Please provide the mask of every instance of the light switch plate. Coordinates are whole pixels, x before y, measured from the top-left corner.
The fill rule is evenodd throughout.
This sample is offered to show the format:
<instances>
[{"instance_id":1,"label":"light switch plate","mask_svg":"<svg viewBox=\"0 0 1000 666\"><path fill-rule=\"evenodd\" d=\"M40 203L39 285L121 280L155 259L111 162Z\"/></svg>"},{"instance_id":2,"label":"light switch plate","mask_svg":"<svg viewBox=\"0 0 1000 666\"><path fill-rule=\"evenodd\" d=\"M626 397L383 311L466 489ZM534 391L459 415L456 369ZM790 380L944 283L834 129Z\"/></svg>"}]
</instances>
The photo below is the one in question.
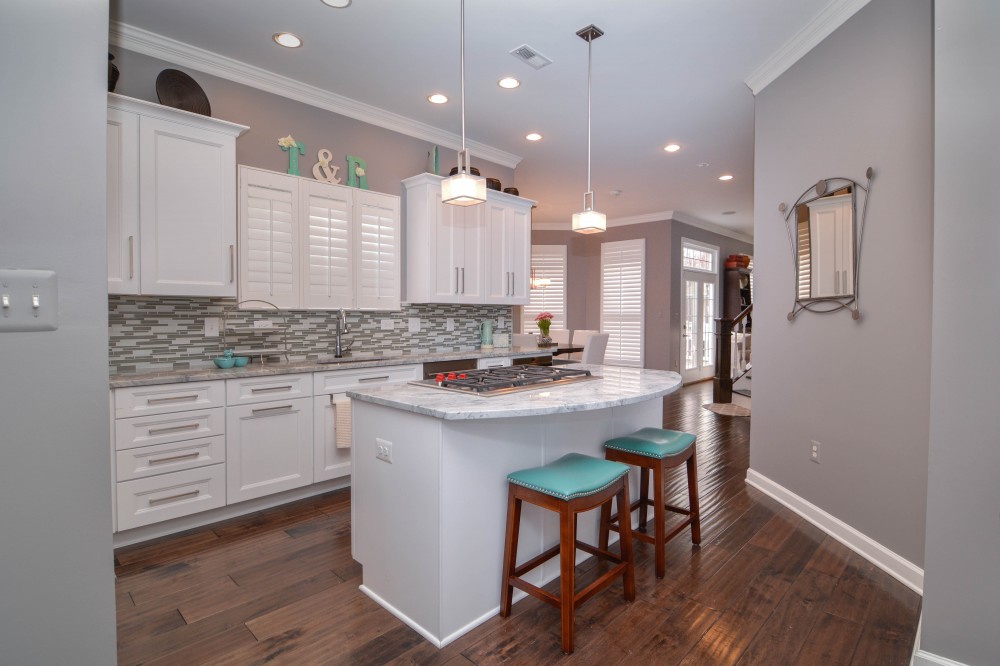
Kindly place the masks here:
<instances>
[{"instance_id":1,"label":"light switch plate","mask_svg":"<svg viewBox=\"0 0 1000 666\"><path fill-rule=\"evenodd\" d=\"M455 330L455 324L454 319L450 317L446 319L446 331L450 332Z\"/></svg>"},{"instance_id":2,"label":"light switch plate","mask_svg":"<svg viewBox=\"0 0 1000 666\"><path fill-rule=\"evenodd\" d=\"M220 333L220 322L218 317L206 317L204 321L204 333L205 337L219 337Z\"/></svg>"},{"instance_id":3,"label":"light switch plate","mask_svg":"<svg viewBox=\"0 0 1000 666\"><path fill-rule=\"evenodd\" d=\"M408 329L410 333L417 333L421 331L421 327L420 318L409 318L408 325Z\"/></svg>"},{"instance_id":4,"label":"light switch plate","mask_svg":"<svg viewBox=\"0 0 1000 666\"><path fill-rule=\"evenodd\" d=\"M54 271L21 269L0 269L0 332L52 331L58 329L58 299L57 278Z\"/></svg>"},{"instance_id":5,"label":"light switch plate","mask_svg":"<svg viewBox=\"0 0 1000 666\"><path fill-rule=\"evenodd\" d=\"M505 318L501 316L502 317L498 317L497 324L497 328L499 329L503 329L505 325Z\"/></svg>"},{"instance_id":6,"label":"light switch plate","mask_svg":"<svg viewBox=\"0 0 1000 666\"><path fill-rule=\"evenodd\" d=\"M386 331L390 331L394 329L393 323L394 323L392 319L381 319L381 330Z\"/></svg>"}]
</instances>

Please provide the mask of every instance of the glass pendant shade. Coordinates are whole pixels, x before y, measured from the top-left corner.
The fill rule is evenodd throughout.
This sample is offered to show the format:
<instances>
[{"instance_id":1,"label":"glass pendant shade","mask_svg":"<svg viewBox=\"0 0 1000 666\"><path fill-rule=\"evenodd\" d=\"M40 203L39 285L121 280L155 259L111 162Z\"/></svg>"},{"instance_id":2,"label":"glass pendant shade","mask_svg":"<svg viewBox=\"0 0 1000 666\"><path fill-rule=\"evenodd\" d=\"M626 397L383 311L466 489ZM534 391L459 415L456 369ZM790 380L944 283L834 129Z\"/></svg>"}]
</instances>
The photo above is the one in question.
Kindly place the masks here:
<instances>
[{"instance_id":1,"label":"glass pendant shade","mask_svg":"<svg viewBox=\"0 0 1000 666\"><path fill-rule=\"evenodd\" d=\"M463 206L475 205L486 201L487 195L486 178L470 175L467 165L468 155L464 150L459 153L458 172L442 181L442 203Z\"/></svg>"},{"instance_id":2,"label":"glass pendant shade","mask_svg":"<svg viewBox=\"0 0 1000 666\"><path fill-rule=\"evenodd\" d=\"M606 215L597 211L591 210L586 210L572 215L572 230L579 233L597 233L606 231Z\"/></svg>"}]
</instances>

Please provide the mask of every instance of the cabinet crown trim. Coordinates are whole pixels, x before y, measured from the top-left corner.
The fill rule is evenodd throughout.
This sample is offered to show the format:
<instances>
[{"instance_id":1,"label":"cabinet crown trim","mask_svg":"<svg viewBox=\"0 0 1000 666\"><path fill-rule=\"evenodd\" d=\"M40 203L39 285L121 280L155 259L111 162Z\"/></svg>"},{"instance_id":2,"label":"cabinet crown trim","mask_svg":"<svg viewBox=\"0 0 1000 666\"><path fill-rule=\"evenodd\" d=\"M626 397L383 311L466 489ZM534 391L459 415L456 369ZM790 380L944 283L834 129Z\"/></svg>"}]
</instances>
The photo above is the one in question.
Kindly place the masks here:
<instances>
[{"instance_id":1,"label":"cabinet crown trim","mask_svg":"<svg viewBox=\"0 0 1000 666\"><path fill-rule=\"evenodd\" d=\"M113 93L108 93L108 107L140 114L146 117L153 117L238 137L251 128L247 126L199 114Z\"/></svg>"}]
</instances>

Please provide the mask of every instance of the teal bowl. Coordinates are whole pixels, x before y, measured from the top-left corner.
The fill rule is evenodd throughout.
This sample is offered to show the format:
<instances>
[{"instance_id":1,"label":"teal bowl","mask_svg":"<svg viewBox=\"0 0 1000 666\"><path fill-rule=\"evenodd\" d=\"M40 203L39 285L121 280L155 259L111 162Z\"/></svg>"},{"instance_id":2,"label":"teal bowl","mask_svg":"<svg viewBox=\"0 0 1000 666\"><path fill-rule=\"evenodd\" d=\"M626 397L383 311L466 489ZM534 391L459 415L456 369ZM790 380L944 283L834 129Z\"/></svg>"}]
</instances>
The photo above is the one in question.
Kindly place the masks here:
<instances>
[{"instance_id":1,"label":"teal bowl","mask_svg":"<svg viewBox=\"0 0 1000 666\"><path fill-rule=\"evenodd\" d=\"M223 369L227 369L232 368L236 364L237 358L233 357L214 357L213 361L217 367Z\"/></svg>"},{"instance_id":2,"label":"teal bowl","mask_svg":"<svg viewBox=\"0 0 1000 666\"><path fill-rule=\"evenodd\" d=\"M239 356L234 358L235 362L235 367L242 367L246 366L249 362L250 358L246 357Z\"/></svg>"}]
</instances>

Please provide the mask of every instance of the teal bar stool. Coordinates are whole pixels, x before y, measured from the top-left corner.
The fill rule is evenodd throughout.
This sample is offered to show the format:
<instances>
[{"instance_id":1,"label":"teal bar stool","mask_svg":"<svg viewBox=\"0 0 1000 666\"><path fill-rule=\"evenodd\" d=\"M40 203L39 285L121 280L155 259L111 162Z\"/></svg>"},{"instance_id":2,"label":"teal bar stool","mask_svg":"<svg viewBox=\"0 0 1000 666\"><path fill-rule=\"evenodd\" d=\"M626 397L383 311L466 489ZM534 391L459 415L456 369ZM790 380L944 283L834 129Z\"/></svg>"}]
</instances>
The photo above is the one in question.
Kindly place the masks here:
<instances>
[{"instance_id":1,"label":"teal bar stool","mask_svg":"<svg viewBox=\"0 0 1000 666\"><path fill-rule=\"evenodd\" d=\"M701 542L699 503L697 481L696 438L694 434L656 428L643 428L635 433L605 441L606 459L640 467L640 498L630 506L630 512L639 509L639 529L634 533L635 539L655 545L655 572L657 579L665 576L665 544L690 525L692 542L697 545ZM687 479L689 502L689 510L666 504L664 494L666 470L685 463L687 467ZM610 519L607 530L603 530L600 547L606 546L610 530L620 531L631 520L619 521L617 515ZM685 520L666 534L666 515L668 511L686 516ZM647 506L653 506L654 535L650 536L647 532ZM649 500L649 471L653 472L653 499Z\"/></svg>"},{"instance_id":2,"label":"teal bar stool","mask_svg":"<svg viewBox=\"0 0 1000 666\"><path fill-rule=\"evenodd\" d=\"M574 650L574 613L576 608L613 582L620 574L623 578L625 600L634 601L635 585L631 526L626 522L620 529L620 557L607 550L607 526L611 516L611 501L617 499L617 508L628 506L628 465L574 453L570 453L545 466L517 471L508 475L508 502L500 616L509 617L514 586L561 610L561 651L569 655ZM560 516L560 540L558 544L521 565L516 566L516 559L521 510L523 501L554 511ZM577 594L575 590L575 557L577 548L614 564L612 568ZM558 554L560 558L560 595L556 596L526 581L521 577ZM602 507L600 532L603 546L598 548L577 540L577 513Z\"/></svg>"}]
</instances>

